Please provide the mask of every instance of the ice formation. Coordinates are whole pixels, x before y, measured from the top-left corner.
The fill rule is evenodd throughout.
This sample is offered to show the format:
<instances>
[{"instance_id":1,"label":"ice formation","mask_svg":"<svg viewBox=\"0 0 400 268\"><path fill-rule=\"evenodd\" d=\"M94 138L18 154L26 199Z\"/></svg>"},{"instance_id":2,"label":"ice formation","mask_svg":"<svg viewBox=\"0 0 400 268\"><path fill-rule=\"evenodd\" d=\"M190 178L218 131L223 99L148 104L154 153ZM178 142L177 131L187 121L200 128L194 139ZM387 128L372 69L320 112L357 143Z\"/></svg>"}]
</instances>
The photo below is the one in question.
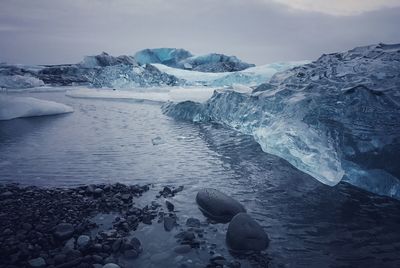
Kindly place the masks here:
<instances>
[{"instance_id":1,"label":"ice formation","mask_svg":"<svg viewBox=\"0 0 400 268\"><path fill-rule=\"evenodd\" d=\"M244 62L233 56L229 56L222 54L213 53L197 56L193 56L189 51L181 49L171 48L158 48L156 49L147 49L137 52L134 57L139 64L145 64L156 63L176 68L185 69L202 72L209 72L213 73L218 72L229 72L240 71L256 65Z\"/></svg>"},{"instance_id":2,"label":"ice formation","mask_svg":"<svg viewBox=\"0 0 400 268\"><path fill-rule=\"evenodd\" d=\"M400 45L390 45L380 44L356 48L347 52L324 55L314 62L275 74L268 83L261 85L251 93L241 93L233 91L216 92L205 104L188 101L179 103L168 103L163 106L163 112L174 117L198 122L213 121L226 125L244 133L253 135L264 151L276 155L285 159L297 168L324 183L332 186L343 180L374 193L400 198L400 59Z\"/></svg>"},{"instance_id":3,"label":"ice formation","mask_svg":"<svg viewBox=\"0 0 400 268\"><path fill-rule=\"evenodd\" d=\"M295 61L297 62L278 63L268 64L249 68L242 71L226 73L210 73L186 70L171 67L161 64L152 64L158 69L163 72L174 76L186 82L185 85L196 86L200 85L216 87L224 87L236 85L240 85L255 86L267 82L275 73L308 63L310 61Z\"/></svg>"},{"instance_id":4,"label":"ice formation","mask_svg":"<svg viewBox=\"0 0 400 268\"><path fill-rule=\"evenodd\" d=\"M60 114L73 112L73 108L69 106L59 103L51 101L42 100L30 97L18 97L0 94L0 120L8 120L16 118L25 117L29 117Z\"/></svg>"}]
</instances>

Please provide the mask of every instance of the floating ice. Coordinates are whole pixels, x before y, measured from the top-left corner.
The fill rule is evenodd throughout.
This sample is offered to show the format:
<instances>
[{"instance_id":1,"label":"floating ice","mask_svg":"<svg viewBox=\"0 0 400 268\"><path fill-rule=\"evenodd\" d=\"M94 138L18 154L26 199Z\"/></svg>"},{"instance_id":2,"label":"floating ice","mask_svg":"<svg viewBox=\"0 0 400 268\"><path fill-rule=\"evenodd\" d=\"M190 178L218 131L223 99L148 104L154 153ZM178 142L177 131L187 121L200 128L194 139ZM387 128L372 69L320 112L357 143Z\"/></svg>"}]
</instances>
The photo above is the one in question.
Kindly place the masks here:
<instances>
[{"instance_id":1,"label":"floating ice","mask_svg":"<svg viewBox=\"0 0 400 268\"><path fill-rule=\"evenodd\" d=\"M250 93L241 93L233 91L216 92L205 104L192 102L168 103L163 106L164 113L174 117L198 122L207 121L214 121L231 127L247 134L253 135L264 151L282 157L300 170L329 185L334 185L343 180L374 193L400 198L400 50L400 45L385 45L381 44L353 49L347 52L324 55L314 62L278 73L272 77L269 84L263 84Z\"/></svg>"},{"instance_id":2,"label":"floating ice","mask_svg":"<svg viewBox=\"0 0 400 268\"><path fill-rule=\"evenodd\" d=\"M29 75L24 76L22 75L0 75L0 88L30 88L43 86L45 85L43 81L35 77L33 77Z\"/></svg>"},{"instance_id":3,"label":"floating ice","mask_svg":"<svg viewBox=\"0 0 400 268\"><path fill-rule=\"evenodd\" d=\"M212 53L198 56L194 56L188 51L183 49L169 48L159 48L155 49L147 49L137 52L134 57L139 64L148 64L152 63L157 64L157 63L176 68L193 70L193 71L217 73L220 72L229 72L240 71L256 65L252 64L246 63L233 56L227 56L223 54Z\"/></svg>"},{"instance_id":4,"label":"floating ice","mask_svg":"<svg viewBox=\"0 0 400 268\"><path fill-rule=\"evenodd\" d=\"M21 117L29 117L60 114L73 112L72 107L59 103L50 101L42 100L34 98L28 97L17 97L5 95L0 95L0 120L8 120Z\"/></svg>"},{"instance_id":5,"label":"floating ice","mask_svg":"<svg viewBox=\"0 0 400 268\"><path fill-rule=\"evenodd\" d=\"M74 98L101 99L127 100L146 101L162 103L170 101L178 102L192 100L190 101L205 102L212 96L214 89L210 88L174 88L166 87L164 88L146 88L145 90L141 89L120 90L104 89L98 89L86 88L67 91L66 96Z\"/></svg>"}]
</instances>

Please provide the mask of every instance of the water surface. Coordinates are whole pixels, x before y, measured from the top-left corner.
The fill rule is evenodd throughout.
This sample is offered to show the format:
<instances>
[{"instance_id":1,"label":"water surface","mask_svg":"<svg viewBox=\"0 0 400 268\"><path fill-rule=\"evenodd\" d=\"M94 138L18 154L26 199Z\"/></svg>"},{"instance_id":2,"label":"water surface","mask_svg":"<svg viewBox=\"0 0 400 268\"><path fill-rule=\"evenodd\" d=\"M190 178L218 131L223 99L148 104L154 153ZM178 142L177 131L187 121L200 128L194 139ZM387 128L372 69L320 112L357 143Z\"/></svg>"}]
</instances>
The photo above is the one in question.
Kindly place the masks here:
<instances>
[{"instance_id":1,"label":"water surface","mask_svg":"<svg viewBox=\"0 0 400 268\"><path fill-rule=\"evenodd\" d=\"M203 187L214 187L231 195L240 201L265 229L271 240L267 253L271 257L273 265L285 267L400 267L400 202L387 198L376 196L344 183L332 187L326 186L294 168L285 161L262 151L257 143L250 137L216 125L198 124L176 121L163 115L159 104L143 102L79 99L68 98L61 92L48 93L20 94L61 102L74 107L75 113L63 115L0 121L0 182L14 182L44 186L61 186L68 187L91 183L120 182L131 184L154 183L154 191L165 185L185 185L185 190L172 199L183 220L190 216L203 217L196 207L194 199L197 191ZM161 253L173 243L167 239L150 238L146 245ZM219 247L224 246L223 233L226 226L218 225L215 238ZM151 256L144 255L135 263L142 266L151 262ZM141 232L160 232L156 227L150 230L144 225Z\"/></svg>"}]
</instances>

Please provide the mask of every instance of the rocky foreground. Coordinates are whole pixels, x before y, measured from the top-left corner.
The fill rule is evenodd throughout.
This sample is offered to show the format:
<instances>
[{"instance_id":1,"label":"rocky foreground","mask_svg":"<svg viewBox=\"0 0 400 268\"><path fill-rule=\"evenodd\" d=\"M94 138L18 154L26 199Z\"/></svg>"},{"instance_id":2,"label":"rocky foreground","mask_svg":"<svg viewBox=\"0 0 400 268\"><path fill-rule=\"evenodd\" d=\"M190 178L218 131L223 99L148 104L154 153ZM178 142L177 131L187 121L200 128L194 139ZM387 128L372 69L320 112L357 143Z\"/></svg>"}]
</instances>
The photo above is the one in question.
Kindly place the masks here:
<instances>
[{"instance_id":1,"label":"rocky foreground","mask_svg":"<svg viewBox=\"0 0 400 268\"><path fill-rule=\"evenodd\" d=\"M138 207L135 201L139 200L145 192L151 190L149 185L140 186L136 185L129 186L119 183L115 184L84 186L70 189L54 188L22 187L18 185L0 185L0 267L55 267L59 268L76 267L112 268L125 267L138 267L131 263L143 253L142 243L134 234L140 224L163 223L164 231L169 232L178 226L178 218L173 203L169 201L160 201L172 197L182 191L183 187L164 187L147 205ZM231 221L227 234L227 242L235 252L236 259L231 260L203 246L208 243L203 236L204 226L216 223L215 219L209 219L206 223L194 218L189 218L179 233L175 235L177 246L172 250L178 254L185 254L193 250L209 250L208 263L192 265L180 262L176 267L241 267L241 259L245 258L255 267L268 267L268 258L259 252L268 246L268 238L260 226L245 213L244 209L237 210L235 201L217 191L206 189L196 198L203 213L218 217L227 213ZM102 230L93 218L102 213L118 213L110 228ZM247 250L246 255L239 253L242 249Z\"/></svg>"}]
</instances>

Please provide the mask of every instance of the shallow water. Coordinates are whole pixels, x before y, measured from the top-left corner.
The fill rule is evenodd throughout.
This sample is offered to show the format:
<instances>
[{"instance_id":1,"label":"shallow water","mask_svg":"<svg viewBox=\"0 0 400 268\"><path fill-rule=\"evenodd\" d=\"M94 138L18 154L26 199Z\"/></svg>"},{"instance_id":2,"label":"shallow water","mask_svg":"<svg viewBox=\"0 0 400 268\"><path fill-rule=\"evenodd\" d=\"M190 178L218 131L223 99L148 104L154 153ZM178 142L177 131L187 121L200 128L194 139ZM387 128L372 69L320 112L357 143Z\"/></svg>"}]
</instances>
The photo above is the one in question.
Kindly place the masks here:
<instances>
[{"instance_id":1,"label":"shallow water","mask_svg":"<svg viewBox=\"0 0 400 268\"><path fill-rule=\"evenodd\" d=\"M65 115L0 121L0 182L17 182L42 186L73 186L85 184L117 181L130 184L154 183L154 191L149 193L151 199L156 191L165 185L184 185L185 189L172 200L178 210L181 221L190 216L203 218L194 201L197 190L203 187L214 187L231 195L240 201L265 229L269 235L271 242L267 252L275 266L293 267L400 267L400 202L392 199L376 196L344 183L331 187L323 185L307 175L295 169L285 161L262 152L259 146L252 138L216 125L199 125L176 121L161 114L159 104L142 102L80 99L67 98L62 92L21 94L61 102L74 107L75 113ZM168 239L160 239L159 227L141 226L138 236L146 234L146 244L153 251L162 253L172 245ZM216 225L217 231L214 239L219 247L223 246L223 231L226 225ZM136 263L140 267L152 261L145 253ZM158 238L147 233L158 234Z\"/></svg>"}]
</instances>

